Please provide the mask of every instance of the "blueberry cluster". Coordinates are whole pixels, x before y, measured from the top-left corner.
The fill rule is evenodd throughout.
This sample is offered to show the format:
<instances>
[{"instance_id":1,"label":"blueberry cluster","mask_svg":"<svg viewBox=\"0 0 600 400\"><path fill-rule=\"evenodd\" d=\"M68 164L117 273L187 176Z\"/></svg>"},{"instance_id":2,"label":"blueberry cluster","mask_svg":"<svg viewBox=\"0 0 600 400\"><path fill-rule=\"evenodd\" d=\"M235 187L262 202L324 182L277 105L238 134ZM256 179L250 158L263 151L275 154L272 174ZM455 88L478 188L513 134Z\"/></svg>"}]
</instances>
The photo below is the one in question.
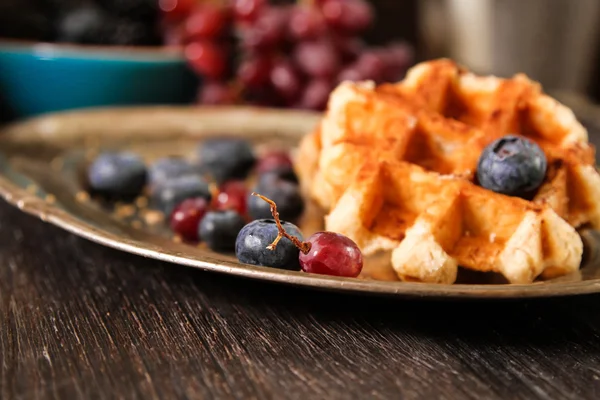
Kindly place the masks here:
<instances>
[{"instance_id":1,"label":"blueberry cluster","mask_svg":"<svg viewBox=\"0 0 600 400\"><path fill-rule=\"evenodd\" d=\"M304 202L301 196L289 154L283 151L274 151L257 158L251 146L247 141L238 139L209 139L199 145L196 156L197 162L191 162L181 157L167 157L159 159L147 166L139 156L130 152L103 152L89 166L87 173L89 191L106 199L129 201L147 192L151 206L168 216L172 231L186 241L206 243L211 249L221 251L233 251L238 234L248 221L272 217L269 205L250 194L256 191L276 200L280 208L282 218L293 221L299 218L304 209ZM253 170L258 175L254 186L248 187L248 177Z\"/></svg>"}]
</instances>

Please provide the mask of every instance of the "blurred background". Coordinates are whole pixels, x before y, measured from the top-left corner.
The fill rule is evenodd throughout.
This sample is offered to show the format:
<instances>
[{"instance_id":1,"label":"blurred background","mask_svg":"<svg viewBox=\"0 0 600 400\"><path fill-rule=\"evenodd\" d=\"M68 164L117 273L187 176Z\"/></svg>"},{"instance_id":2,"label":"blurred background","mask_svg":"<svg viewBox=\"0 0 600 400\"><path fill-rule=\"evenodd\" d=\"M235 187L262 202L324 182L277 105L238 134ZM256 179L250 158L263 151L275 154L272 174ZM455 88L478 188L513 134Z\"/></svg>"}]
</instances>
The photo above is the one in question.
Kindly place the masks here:
<instances>
[{"instance_id":1,"label":"blurred background","mask_svg":"<svg viewBox=\"0 0 600 400\"><path fill-rule=\"evenodd\" d=\"M0 110L3 121L54 111L94 106L144 104L246 104L319 110L324 108L329 93L339 81L370 79L380 82L400 80L409 66L419 61L439 57L450 57L479 73L509 76L520 71L541 82L546 90L588 97L594 101L600 100L600 20L600 0L310 0L298 1L272 0L0 0Z\"/></svg>"}]
</instances>

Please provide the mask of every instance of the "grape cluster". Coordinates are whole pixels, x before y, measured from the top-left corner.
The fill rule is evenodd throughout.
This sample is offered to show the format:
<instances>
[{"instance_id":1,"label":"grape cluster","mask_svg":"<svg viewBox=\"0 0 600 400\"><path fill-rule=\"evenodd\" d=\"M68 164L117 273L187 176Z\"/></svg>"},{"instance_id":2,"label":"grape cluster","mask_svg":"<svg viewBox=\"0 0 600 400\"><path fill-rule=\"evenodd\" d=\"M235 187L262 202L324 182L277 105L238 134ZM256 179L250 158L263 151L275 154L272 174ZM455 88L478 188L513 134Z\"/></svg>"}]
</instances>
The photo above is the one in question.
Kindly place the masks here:
<instances>
[{"instance_id":1,"label":"grape cluster","mask_svg":"<svg viewBox=\"0 0 600 400\"><path fill-rule=\"evenodd\" d=\"M290 5L271 4L264 0L233 0L216 3L197 3L193 0L161 0L160 4L165 20L165 42L169 45L183 45L188 64L204 79L197 98L200 104L224 105L240 102L254 105L319 110L324 109L331 90L342 81L372 80L378 82L399 80L412 61L412 48L405 43L396 43L383 47L368 47L359 37L374 22L374 11L366 0L318 0Z\"/></svg>"}]
</instances>

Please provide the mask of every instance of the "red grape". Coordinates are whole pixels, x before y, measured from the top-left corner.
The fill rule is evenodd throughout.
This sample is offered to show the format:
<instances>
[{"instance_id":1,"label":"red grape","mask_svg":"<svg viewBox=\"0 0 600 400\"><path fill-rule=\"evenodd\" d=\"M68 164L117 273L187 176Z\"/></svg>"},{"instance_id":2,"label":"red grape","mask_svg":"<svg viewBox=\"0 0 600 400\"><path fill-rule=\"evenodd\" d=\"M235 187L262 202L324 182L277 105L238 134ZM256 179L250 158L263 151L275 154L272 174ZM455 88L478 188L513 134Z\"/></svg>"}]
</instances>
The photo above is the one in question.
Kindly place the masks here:
<instances>
[{"instance_id":1,"label":"red grape","mask_svg":"<svg viewBox=\"0 0 600 400\"><path fill-rule=\"evenodd\" d=\"M227 17L224 9L210 5L203 5L195 9L187 19L185 23L185 27L186 33L189 38L213 38L218 36L223 33L227 23Z\"/></svg>"},{"instance_id":2,"label":"red grape","mask_svg":"<svg viewBox=\"0 0 600 400\"><path fill-rule=\"evenodd\" d=\"M224 183L216 199L215 206L218 210L234 210L243 216L247 214L247 201L248 191L245 182L241 181L231 181Z\"/></svg>"},{"instance_id":3,"label":"red grape","mask_svg":"<svg viewBox=\"0 0 600 400\"><path fill-rule=\"evenodd\" d=\"M270 58L261 56L254 56L256 57L249 58L243 61L238 67L237 76L241 83L247 87L254 88L262 86L268 83L272 66Z\"/></svg>"},{"instance_id":4,"label":"red grape","mask_svg":"<svg viewBox=\"0 0 600 400\"><path fill-rule=\"evenodd\" d=\"M411 63L413 58L413 52L410 46L405 43L396 43L380 50L380 53L386 63L385 78L388 81L396 81L401 79L406 70Z\"/></svg>"},{"instance_id":5,"label":"red grape","mask_svg":"<svg viewBox=\"0 0 600 400\"><path fill-rule=\"evenodd\" d=\"M337 78L337 82L340 83L344 81L349 81L354 82L361 81L366 79L362 71L358 68L356 64L351 64L345 68L339 73Z\"/></svg>"},{"instance_id":6,"label":"red grape","mask_svg":"<svg viewBox=\"0 0 600 400\"><path fill-rule=\"evenodd\" d=\"M329 25L338 30L344 32L353 33L357 33L362 31L369 27L373 21L374 15L373 10L369 3L363 0L328 0L322 4L322 11L325 18Z\"/></svg>"},{"instance_id":7,"label":"red grape","mask_svg":"<svg viewBox=\"0 0 600 400\"><path fill-rule=\"evenodd\" d=\"M312 110L321 110L325 109L332 87L331 83L325 79L315 79L307 84L298 105L300 108Z\"/></svg>"},{"instance_id":8,"label":"red grape","mask_svg":"<svg viewBox=\"0 0 600 400\"><path fill-rule=\"evenodd\" d=\"M313 39L321 36L327 32L327 26L324 17L318 10L312 7L302 6L297 6L292 9L289 24L289 31L292 38L299 40Z\"/></svg>"},{"instance_id":9,"label":"red grape","mask_svg":"<svg viewBox=\"0 0 600 400\"><path fill-rule=\"evenodd\" d=\"M242 21L254 21L258 16L261 10L266 4L266 0L234 0L233 5L233 12L236 19Z\"/></svg>"},{"instance_id":10,"label":"red grape","mask_svg":"<svg viewBox=\"0 0 600 400\"><path fill-rule=\"evenodd\" d=\"M294 54L294 60L299 67L308 75L319 78L326 77L332 77L338 72L341 62L339 55L332 44L327 41L317 41L315 42L302 42L297 45Z\"/></svg>"},{"instance_id":11,"label":"red grape","mask_svg":"<svg viewBox=\"0 0 600 400\"><path fill-rule=\"evenodd\" d=\"M365 79L373 80L380 83L383 79L388 65L386 63L379 53L375 51L369 51L360 55L356 63L356 67L358 71L360 71L364 78Z\"/></svg>"},{"instance_id":12,"label":"red grape","mask_svg":"<svg viewBox=\"0 0 600 400\"><path fill-rule=\"evenodd\" d=\"M345 63L352 62L356 60L363 50L365 46L363 42L360 38L354 37L350 37L339 35L333 35L332 38L334 44L338 51L341 55L343 60Z\"/></svg>"},{"instance_id":13,"label":"red grape","mask_svg":"<svg viewBox=\"0 0 600 400\"><path fill-rule=\"evenodd\" d=\"M186 18L189 14L194 6L195 2L194 0L158 0L159 7L165 17L166 20L171 22L180 21Z\"/></svg>"},{"instance_id":14,"label":"red grape","mask_svg":"<svg viewBox=\"0 0 600 400\"><path fill-rule=\"evenodd\" d=\"M208 204L205 198L191 198L185 200L174 209L170 217L170 226L173 232L179 235L184 239L190 241L198 241L198 227L201 220L204 216L208 208Z\"/></svg>"},{"instance_id":15,"label":"red grape","mask_svg":"<svg viewBox=\"0 0 600 400\"><path fill-rule=\"evenodd\" d=\"M363 257L361 252L356 243L347 237L333 232L318 232L309 237L306 242L310 244L310 249L307 254L300 252L299 259L301 267L304 272L335 276L352 277L357 277L362 270L363 264Z\"/></svg>"},{"instance_id":16,"label":"red grape","mask_svg":"<svg viewBox=\"0 0 600 400\"><path fill-rule=\"evenodd\" d=\"M235 104L236 100L235 91L230 86L225 83L217 81L205 81L200 88L198 95L198 101L200 104L211 105L228 105Z\"/></svg>"},{"instance_id":17,"label":"red grape","mask_svg":"<svg viewBox=\"0 0 600 400\"><path fill-rule=\"evenodd\" d=\"M281 60L274 65L270 72L270 80L273 87L280 95L289 100L297 97L301 89L301 81L298 73L291 63L286 61Z\"/></svg>"},{"instance_id":18,"label":"red grape","mask_svg":"<svg viewBox=\"0 0 600 400\"><path fill-rule=\"evenodd\" d=\"M183 34L183 30L180 25L168 25L163 28L163 42L165 46L179 46L185 43L185 35Z\"/></svg>"},{"instance_id":19,"label":"red grape","mask_svg":"<svg viewBox=\"0 0 600 400\"><path fill-rule=\"evenodd\" d=\"M250 25L240 30L240 40L243 48L255 51L258 50L272 49L282 43L285 38L285 32L289 14L286 9L279 7L269 7L263 9L251 26Z\"/></svg>"},{"instance_id":20,"label":"red grape","mask_svg":"<svg viewBox=\"0 0 600 400\"><path fill-rule=\"evenodd\" d=\"M198 73L210 79L219 79L223 77L226 71L227 65L226 57L223 50L215 43L207 41L196 41L189 44L185 47L185 55L188 62L193 69Z\"/></svg>"},{"instance_id":21,"label":"red grape","mask_svg":"<svg viewBox=\"0 0 600 400\"><path fill-rule=\"evenodd\" d=\"M257 164L257 172L260 174L283 168L293 168L293 164L291 159L289 153L284 151L275 151L268 153L261 157Z\"/></svg>"}]
</instances>

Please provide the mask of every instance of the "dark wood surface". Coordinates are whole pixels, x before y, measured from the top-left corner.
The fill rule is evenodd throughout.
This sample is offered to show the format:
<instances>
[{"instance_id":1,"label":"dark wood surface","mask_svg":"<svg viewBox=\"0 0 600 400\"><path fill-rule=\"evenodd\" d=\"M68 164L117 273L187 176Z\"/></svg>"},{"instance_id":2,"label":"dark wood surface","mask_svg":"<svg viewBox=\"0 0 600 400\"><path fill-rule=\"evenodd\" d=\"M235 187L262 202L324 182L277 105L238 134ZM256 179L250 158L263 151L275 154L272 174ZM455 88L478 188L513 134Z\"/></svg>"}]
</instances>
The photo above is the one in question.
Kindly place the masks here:
<instances>
[{"instance_id":1,"label":"dark wood surface","mask_svg":"<svg viewBox=\"0 0 600 400\"><path fill-rule=\"evenodd\" d=\"M600 296L535 301L486 302L447 302L381 299L318 292L245 280L185 268L125 254L90 243L26 215L0 201L0 399L92 398L105 399L127 398L340 399L352 398L519 399L600 398Z\"/></svg>"}]
</instances>

